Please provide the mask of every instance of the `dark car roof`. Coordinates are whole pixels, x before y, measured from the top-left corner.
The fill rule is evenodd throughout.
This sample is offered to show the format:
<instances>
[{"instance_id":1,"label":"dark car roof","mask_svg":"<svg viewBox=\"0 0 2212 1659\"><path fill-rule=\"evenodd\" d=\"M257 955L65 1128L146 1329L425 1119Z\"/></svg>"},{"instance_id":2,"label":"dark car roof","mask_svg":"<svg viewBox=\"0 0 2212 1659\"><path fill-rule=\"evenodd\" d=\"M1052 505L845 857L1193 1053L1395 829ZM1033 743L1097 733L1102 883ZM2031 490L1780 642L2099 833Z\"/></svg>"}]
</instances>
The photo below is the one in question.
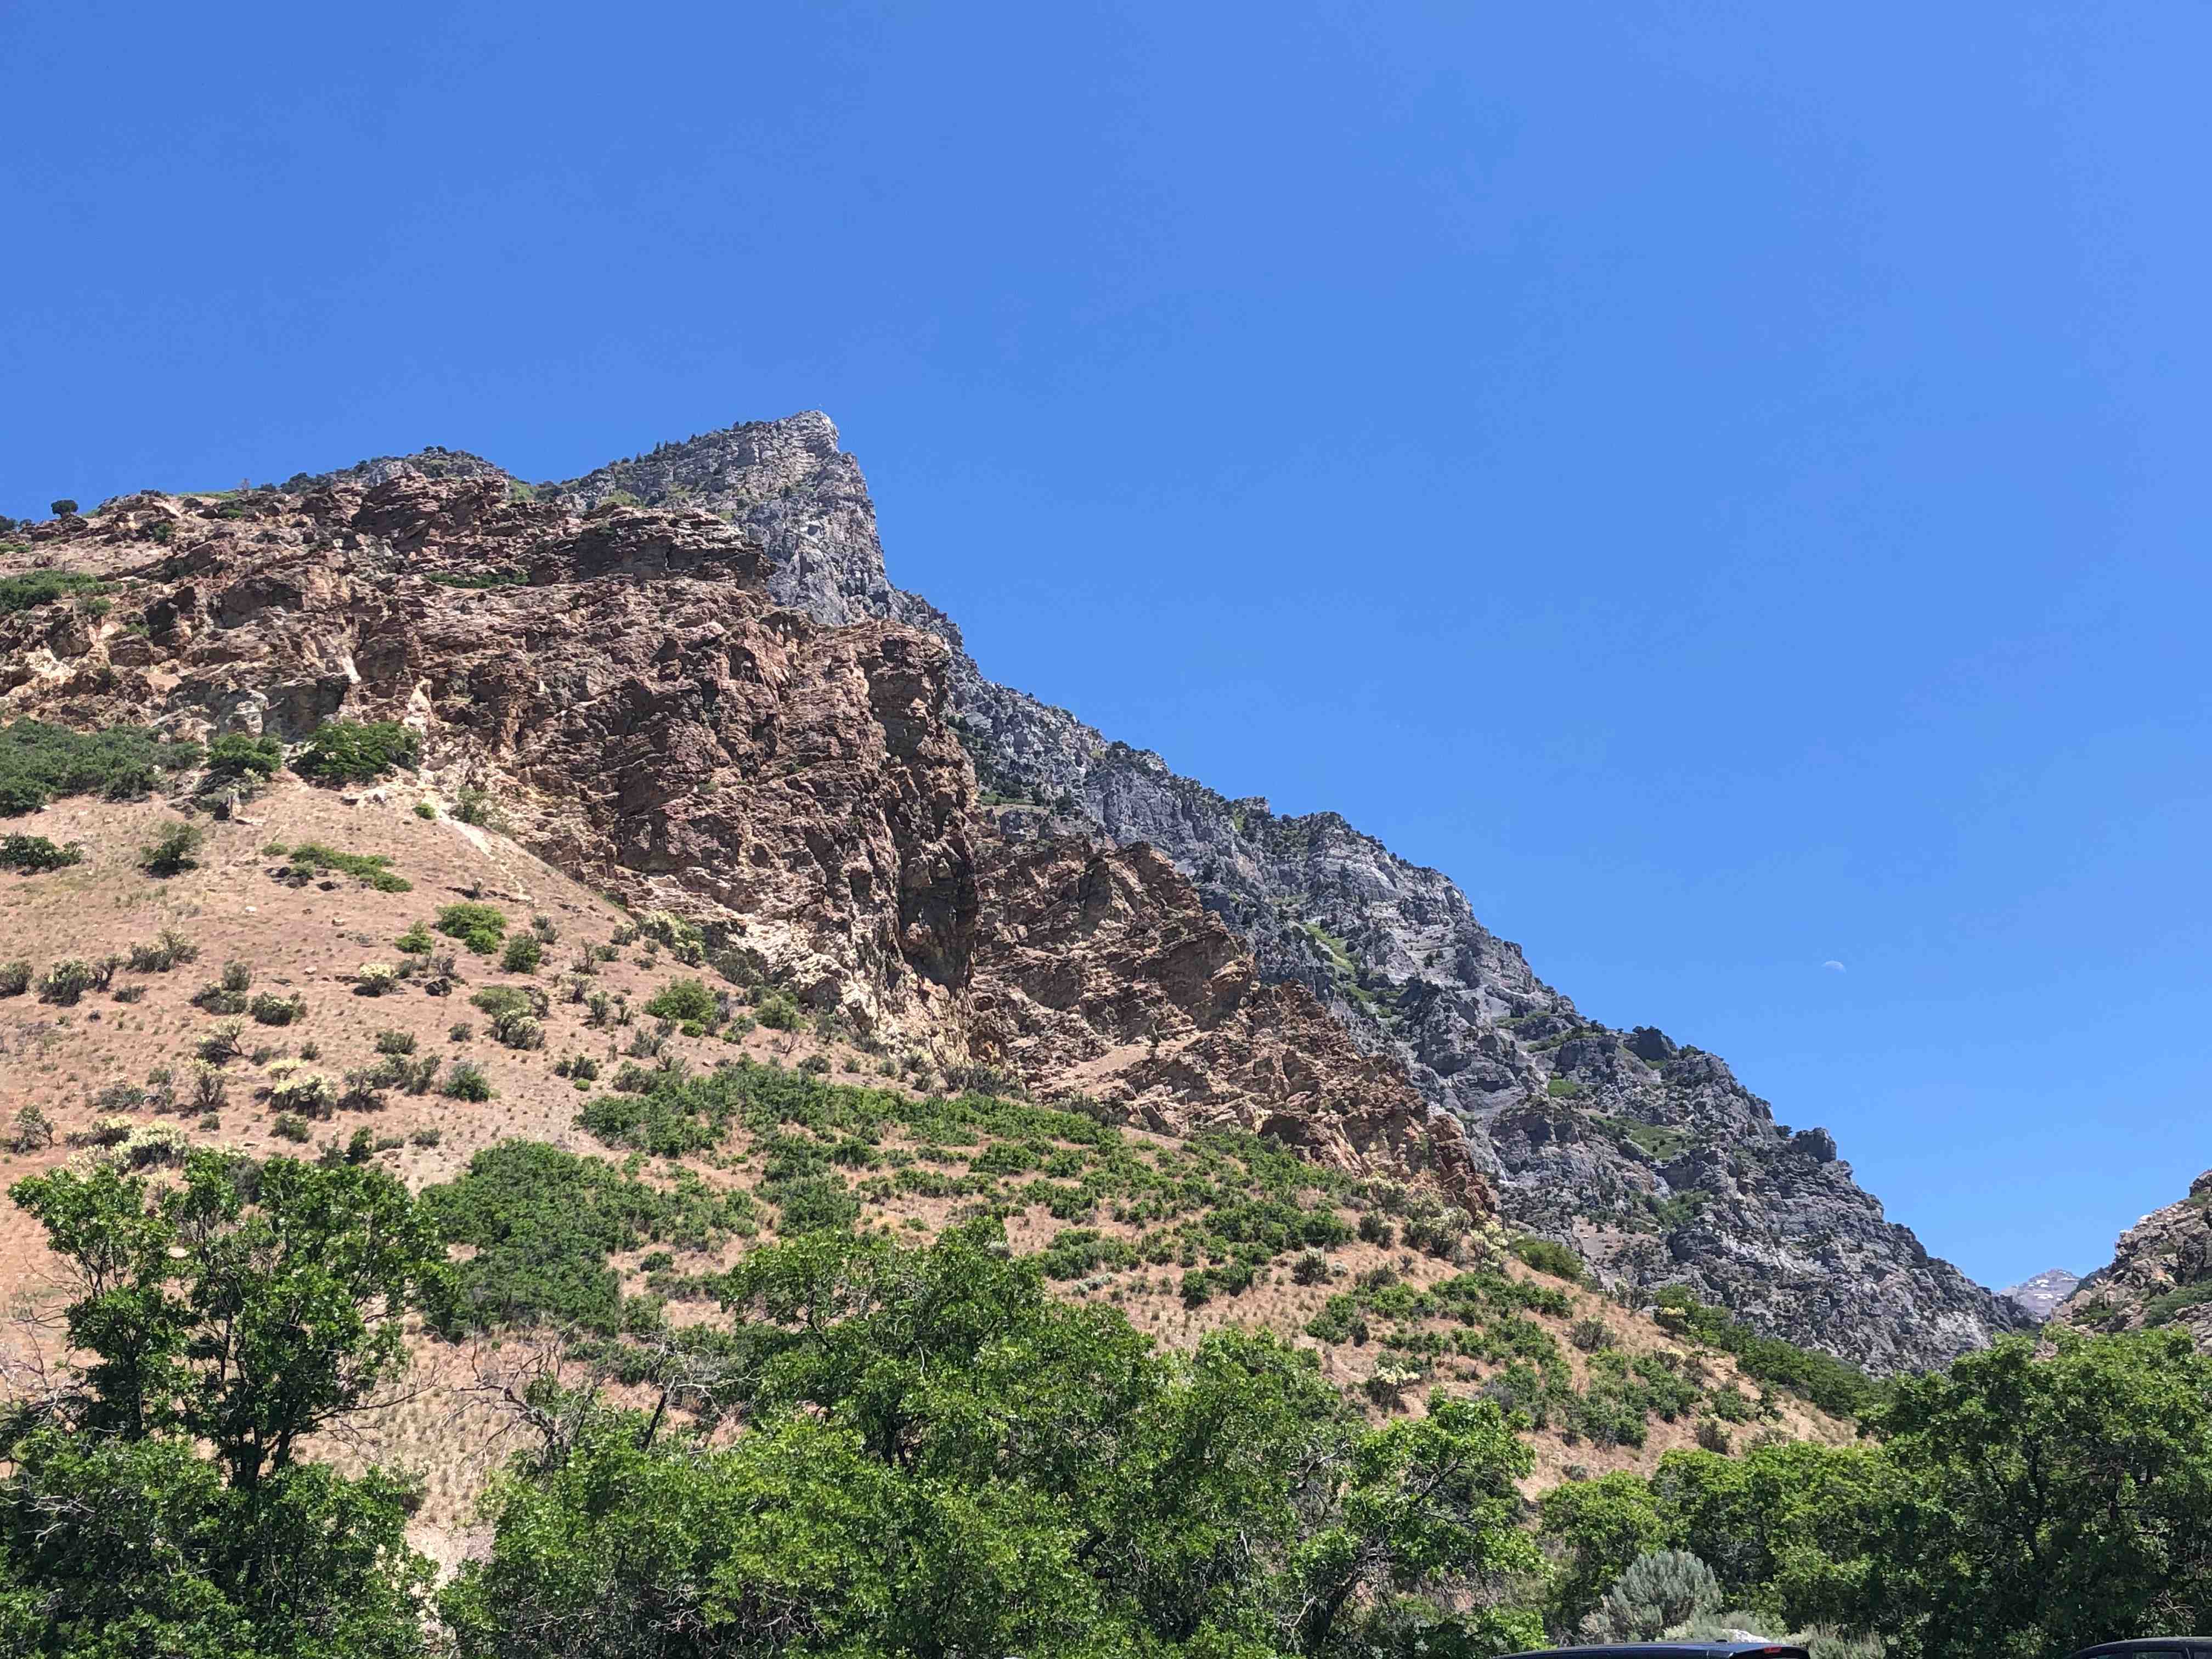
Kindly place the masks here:
<instances>
[{"instance_id":1,"label":"dark car roof","mask_svg":"<svg viewBox=\"0 0 2212 1659\"><path fill-rule=\"evenodd\" d=\"M1771 1659L1810 1659L1803 1647L1759 1641L1699 1642L1592 1644L1534 1650L1504 1657L1508 1659L1743 1659L1748 1656L1765 1656Z\"/></svg>"},{"instance_id":2,"label":"dark car roof","mask_svg":"<svg viewBox=\"0 0 2212 1659\"><path fill-rule=\"evenodd\" d=\"M2095 1645L2078 1651L2070 1659L2090 1659L2090 1656L2124 1655L2154 1650L2188 1648L2212 1650L2212 1637L2189 1635L2176 1635L2124 1639Z\"/></svg>"}]
</instances>

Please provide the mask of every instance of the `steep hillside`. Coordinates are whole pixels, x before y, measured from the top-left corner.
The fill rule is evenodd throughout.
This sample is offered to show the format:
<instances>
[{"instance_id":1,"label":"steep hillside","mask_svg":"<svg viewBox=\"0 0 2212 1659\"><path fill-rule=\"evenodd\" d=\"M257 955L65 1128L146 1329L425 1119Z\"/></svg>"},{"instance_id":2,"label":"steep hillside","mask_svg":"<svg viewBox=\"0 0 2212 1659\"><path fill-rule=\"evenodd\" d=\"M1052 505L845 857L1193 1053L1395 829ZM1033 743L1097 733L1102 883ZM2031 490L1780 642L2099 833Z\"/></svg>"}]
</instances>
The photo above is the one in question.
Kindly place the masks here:
<instances>
[{"instance_id":1,"label":"steep hillside","mask_svg":"<svg viewBox=\"0 0 2212 1659\"><path fill-rule=\"evenodd\" d=\"M1366 1051L1401 1060L1424 1099L1462 1123L1512 1222L1575 1243L1612 1283L1641 1291L1682 1283L1766 1329L1883 1370L1931 1365L2033 1321L2027 1314L1932 1257L1857 1184L1826 1130L1790 1131L1718 1059L1645 1027L1627 1032L1595 1024L1530 970L1518 946L1490 934L1449 878L1403 861L1334 813L1279 818L1262 799L1231 800L1057 709L981 676L950 618L889 582L865 482L823 415L733 426L538 490L580 507L632 500L698 507L728 518L756 538L768 561L770 593L826 621L894 617L945 640L951 700L985 789L1092 825L1117 842L1158 848L1244 942L1268 981L1305 987Z\"/></svg>"},{"instance_id":2,"label":"steep hillside","mask_svg":"<svg viewBox=\"0 0 2212 1659\"><path fill-rule=\"evenodd\" d=\"M2212 1349L2212 1170L2197 1176L2186 1198L2146 1216L2117 1240L2113 1261L2085 1277L2051 1315L2054 1323L2102 1333L2178 1324L2187 1329L2201 1349Z\"/></svg>"}]
</instances>

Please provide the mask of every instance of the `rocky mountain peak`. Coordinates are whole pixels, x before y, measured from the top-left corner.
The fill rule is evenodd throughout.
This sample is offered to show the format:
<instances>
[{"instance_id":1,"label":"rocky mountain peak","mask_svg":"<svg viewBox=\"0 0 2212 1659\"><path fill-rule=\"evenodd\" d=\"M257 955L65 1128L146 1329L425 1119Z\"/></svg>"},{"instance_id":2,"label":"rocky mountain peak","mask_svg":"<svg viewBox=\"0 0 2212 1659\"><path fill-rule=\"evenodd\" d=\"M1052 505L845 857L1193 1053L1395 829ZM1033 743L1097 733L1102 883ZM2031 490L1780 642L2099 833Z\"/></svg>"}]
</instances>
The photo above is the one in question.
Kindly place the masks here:
<instances>
[{"instance_id":1,"label":"rocky mountain peak","mask_svg":"<svg viewBox=\"0 0 2212 1659\"><path fill-rule=\"evenodd\" d=\"M2063 1268L2051 1268L2038 1273L2000 1292L2039 1321L2047 1321L2081 1282L2080 1276Z\"/></svg>"}]
</instances>

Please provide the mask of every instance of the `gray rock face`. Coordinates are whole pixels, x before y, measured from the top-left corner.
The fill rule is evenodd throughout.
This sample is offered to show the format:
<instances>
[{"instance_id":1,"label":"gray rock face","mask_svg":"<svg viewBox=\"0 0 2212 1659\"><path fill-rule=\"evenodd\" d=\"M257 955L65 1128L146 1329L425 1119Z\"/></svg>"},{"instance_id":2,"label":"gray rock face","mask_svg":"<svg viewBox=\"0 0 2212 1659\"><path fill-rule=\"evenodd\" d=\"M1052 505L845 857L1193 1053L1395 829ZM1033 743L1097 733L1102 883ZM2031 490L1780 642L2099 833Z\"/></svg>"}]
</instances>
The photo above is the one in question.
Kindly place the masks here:
<instances>
[{"instance_id":1,"label":"gray rock face","mask_svg":"<svg viewBox=\"0 0 2212 1659\"><path fill-rule=\"evenodd\" d=\"M1304 984L1368 1052L1400 1056L1424 1097L1467 1125L1473 1157L1496 1182L1504 1213L1521 1227L1574 1243L1609 1282L1638 1293L1678 1283L1769 1331L1884 1372L1937 1364L2033 1317L1933 1257L1857 1185L1825 1129L1790 1133L1720 1060L1648 1027L1624 1032L1592 1024L1530 969L1519 946L1489 933L1449 878L1401 860L1333 812L1281 818L1261 798L1231 800L1051 706L982 677L950 618L889 582L866 483L826 416L811 412L671 443L557 488L581 507L625 494L649 505L693 504L744 525L770 559L772 596L832 624L884 617L933 631L955 648L950 696L983 787L1164 852L1252 948L1267 980Z\"/></svg>"},{"instance_id":2,"label":"gray rock face","mask_svg":"<svg viewBox=\"0 0 2212 1659\"><path fill-rule=\"evenodd\" d=\"M2052 1268L2040 1273L1999 1293L2027 1312L2038 1322L2047 1322L2081 1283L2081 1277L2065 1269Z\"/></svg>"},{"instance_id":3,"label":"gray rock face","mask_svg":"<svg viewBox=\"0 0 2212 1659\"><path fill-rule=\"evenodd\" d=\"M837 430L826 414L810 412L773 422L750 422L659 447L647 455L613 463L561 487L565 504L586 509L625 495L647 506L690 505L715 513L744 527L771 556L771 598L834 626L898 617L898 605L881 558L873 507L856 460L839 448Z\"/></svg>"}]
</instances>

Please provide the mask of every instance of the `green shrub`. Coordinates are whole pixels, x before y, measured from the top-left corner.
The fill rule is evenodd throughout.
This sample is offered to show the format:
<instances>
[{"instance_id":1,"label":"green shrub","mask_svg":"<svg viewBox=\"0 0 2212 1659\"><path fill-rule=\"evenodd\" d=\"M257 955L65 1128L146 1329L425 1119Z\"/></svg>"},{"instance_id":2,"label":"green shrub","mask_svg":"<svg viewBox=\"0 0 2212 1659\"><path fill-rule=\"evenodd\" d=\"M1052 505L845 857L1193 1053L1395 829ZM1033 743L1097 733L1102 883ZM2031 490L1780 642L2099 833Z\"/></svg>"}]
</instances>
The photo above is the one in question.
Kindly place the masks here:
<instances>
[{"instance_id":1,"label":"green shrub","mask_svg":"<svg viewBox=\"0 0 2212 1659\"><path fill-rule=\"evenodd\" d=\"M716 995L698 979L680 978L666 983L642 1009L650 1017L678 1022L710 1025L717 1020L720 1011Z\"/></svg>"},{"instance_id":2,"label":"green shrub","mask_svg":"<svg viewBox=\"0 0 2212 1659\"><path fill-rule=\"evenodd\" d=\"M283 1112L274 1119L271 1125L272 1132L283 1139L302 1145L310 1139L312 1132L307 1121L297 1115Z\"/></svg>"},{"instance_id":3,"label":"green shrub","mask_svg":"<svg viewBox=\"0 0 2212 1659\"><path fill-rule=\"evenodd\" d=\"M1725 1310L1701 1304L1684 1287L1668 1286L1656 1292L1655 1317L1669 1332L1731 1354L1743 1374L1789 1389L1834 1416L1864 1419L1887 1396L1887 1387L1840 1359L1753 1331Z\"/></svg>"},{"instance_id":4,"label":"green shrub","mask_svg":"<svg viewBox=\"0 0 2212 1659\"><path fill-rule=\"evenodd\" d=\"M163 773L189 769L198 763L203 751L197 744L167 742L146 728L122 726L87 733L28 719L0 726L0 817L15 816L38 809L52 798L94 793L112 799L139 799L155 789Z\"/></svg>"},{"instance_id":5,"label":"green shrub","mask_svg":"<svg viewBox=\"0 0 2212 1659\"><path fill-rule=\"evenodd\" d=\"M438 815L436 807L433 803L427 801L417 802L413 810L416 816L426 821L434 821Z\"/></svg>"},{"instance_id":6,"label":"green shrub","mask_svg":"<svg viewBox=\"0 0 2212 1659\"><path fill-rule=\"evenodd\" d=\"M93 965L81 959L65 958L52 963L40 981L39 994L41 1000L60 1006L74 1006L85 992L94 988L97 975Z\"/></svg>"},{"instance_id":7,"label":"green shrub","mask_svg":"<svg viewBox=\"0 0 2212 1659\"><path fill-rule=\"evenodd\" d=\"M556 1323L611 1334L621 1324L623 1300L610 1255L651 1243L696 1249L718 1249L730 1235L755 1231L753 1200L744 1194L716 1192L687 1175L672 1188L656 1188L597 1158L582 1158L540 1143L507 1141L476 1153L460 1179L426 1190L422 1202L447 1242L474 1247L474 1255L459 1267L463 1305L454 1323L465 1328Z\"/></svg>"},{"instance_id":8,"label":"green shrub","mask_svg":"<svg viewBox=\"0 0 2212 1659\"><path fill-rule=\"evenodd\" d=\"M196 793L196 800L206 810L226 811L232 799L246 800L257 794L283 763L282 746L274 737L230 733L216 737L208 745L205 770Z\"/></svg>"},{"instance_id":9,"label":"green shrub","mask_svg":"<svg viewBox=\"0 0 2212 1659\"><path fill-rule=\"evenodd\" d=\"M1695 1555L1681 1550L1652 1551L1638 1557L1601 1600L1598 1607L1583 1623L1583 1633L1601 1642L1652 1642L1670 1628L1721 1606L1723 1590L1713 1571Z\"/></svg>"},{"instance_id":10,"label":"green shrub","mask_svg":"<svg viewBox=\"0 0 2212 1659\"><path fill-rule=\"evenodd\" d=\"M359 783L372 781L400 766L413 767L419 760L420 741L416 732L396 721L358 722L331 720L316 727L302 753L293 762L293 769L301 775L328 783Z\"/></svg>"},{"instance_id":11,"label":"green shrub","mask_svg":"<svg viewBox=\"0 0 2212 1659\"><path fill-rule=\"evenodd\" d=\"M11 869L26 874L43 872L82 863L83 855L76 843L59 847L45 836L11 835L0 839L0 869Z\"/></svg>"},{"instance_id":12,"label":"green shrub","mask_svg":"<svg viewBox=\"0 0 2212 1659\"><path fill-rule=\"evenodd\" d=\"M488 955L499 949L507 925L504 914L494 906L474 902L463 902L442 908L436 921L437 931L455 939L475 954Z\"/></svg>"},{"instance_id":13,"label":"green shrub","mask_svg":"<svg viewBox=\"0 0 2212 1659\"><path fill-rule=\"evenodd\" d=\"M207 744L205 763L208 772L231 776L253 775L266 781L283 766L283 746L274 736L228 733L216 737Z\"/></svg>"},{"instance_id":14,"label":"green shrub","mask_svg":"<svg viewBox=\"0 0 2212 1659\"><path fill-rule=\"evenodd\" d=\"M803 1017L796 1005L787 997L776 994L765 999L756 1012L759 1024L774 1030L793 1031L801 1029Z\"/></svg>"},{"instance_id":15,"label":"green shrub","mask_svg":"<svg viewBox=\"0 0 2212 1659\"><path fill-rule=\"evenodd\" d=\"M503 971L514 973L534 973L543 961L543 945L537 937L530 933L519 933L507 940L501 963Z\"/></svg>"},{"instance_id":16,"label":"green shrub","mask_svg":"<svg viewBox=\"0 0 2212 1659\"><path fill-rule=\"evenodd\" d=\"M27 988L33 975L33 968L29 962L20 959L0 964L0 996L21 995Z\"/></svg>"},{"instance_id":17,"label":"green shrub","mask_svg":"<svg viewBox=\"0 0 2212 1659\"><path fill-rule=\"evenodd\" d=\"M303 996L296 993L289 998L280 997L271 993L264 993L252 998L246 1010L257 1023L267 1025L282 1026L295 1023L304 1017L307 1006Z\"/></svg>"},{"instance_id":18,"label":"green shrub","mask_svg":"<svg viewBox=\"0 0 2212 1659\"><path fill-rule=\"evenodd\" d=\"M398 893L412 890L412 883L391 872L392 856L383 854L366 855L343 852L316 842L302 842L277 855L288 857L288 869L279 873L302 881L316 874L334 871L354 878L378 891Z\"/></svg>"},{"instance_id":19,"label":"green shrub","mask_svg":"<svg viewBox=\"0 0 2212 1659\"><path fill-rule=\"evenodd\" d=\"M1579 1256L1571 1247L1557 1242L1532 1237L1516 1238L1510 1246L1513 1255L1540 1273L1577 1285L1584 1280L1584 1267Z\"/></svg>"},{"instance_id":20,"label":"green shrub","mask_svg":"<svg viewBox=\"0 0 2212 1659\"><path fill-rule=\"evenodd\" d=\"M50 511L57 517L70 516L79 513L79 503L72 498L58 498L50 502Z\"/></svg>"},{"instance_id":21,"label":"green shrub","mask_svg":"<svg viewBox=\"0 0 2212 1659\"><path fill-rule=\"evenodd\" d=\"M164 928L153 944L132 945L128 954L126 967L136 972L167 972L179 964L187 964L198 959L200 948L173 929Z\"/></svg>"},{"instance_id":22,"label":"green shrub","mask_svg":"<svg viewBox=\"0 0 2212 1659\"><path fill-rule=\"evenodd\" d=\"M450 1066L441 1092L447 1097L471 1102L487 1101L494 1097L494 1091L485 1073L474 1061L456 1059Z\"/></svg>"},{"instance_id":23,"label":"green shrub","mask_svg":"<svg viewBox=\"0 0 2212 1659\"><path fill-rule=\"evenodd\" d=\"M80 574L52 571L35 571L24 574L0 579L0 616L25 611L76 592L100 592L102 586L97 579Z\"/></svg>"},{"instance_id":24,"label":"green shrub","mask_svg":"<svg viewBox=\"0 0 2212 1659\"><path fill-rule=\"evenodd\" d=\"M380 1030L375 1036L375 1048L380 1054L389 1055L410 1055L416 1052L417 1039L412 1032L398 1030Z\"/></svg>"},{"instance_id":25,"label":"green shrub","mask_svg":"<svg viewBox=\"0 0 2212 1659\"><path fill-rule=\"evenodd\" d=\"M483 787L467 785L458 792L452 817L464 824L500 831L505 829L504 818L495 799Z\"/></svg>"},{"instance_id":26,"label":"green shrub","mask_svg":"<svg viewBox=\"0 0 2212 1659\"><path fill-rule=\"evenodd\" d=\"M179 820L161 828L153 840L140 847L139 866L150 875L167 878L197 866L205 835L197 825Z\"/></svg>"},{"instance_id":27,"label":"green shrub","mask_svg":"<svg viewBox=\"0 0 2212 1659\"><path fill-rule=\"evenodd\" d=\"M426 923L417 921L395 941L395 948L405 954L428 955L434 949L434 944Z\"/></svg>"}]
</instances>

